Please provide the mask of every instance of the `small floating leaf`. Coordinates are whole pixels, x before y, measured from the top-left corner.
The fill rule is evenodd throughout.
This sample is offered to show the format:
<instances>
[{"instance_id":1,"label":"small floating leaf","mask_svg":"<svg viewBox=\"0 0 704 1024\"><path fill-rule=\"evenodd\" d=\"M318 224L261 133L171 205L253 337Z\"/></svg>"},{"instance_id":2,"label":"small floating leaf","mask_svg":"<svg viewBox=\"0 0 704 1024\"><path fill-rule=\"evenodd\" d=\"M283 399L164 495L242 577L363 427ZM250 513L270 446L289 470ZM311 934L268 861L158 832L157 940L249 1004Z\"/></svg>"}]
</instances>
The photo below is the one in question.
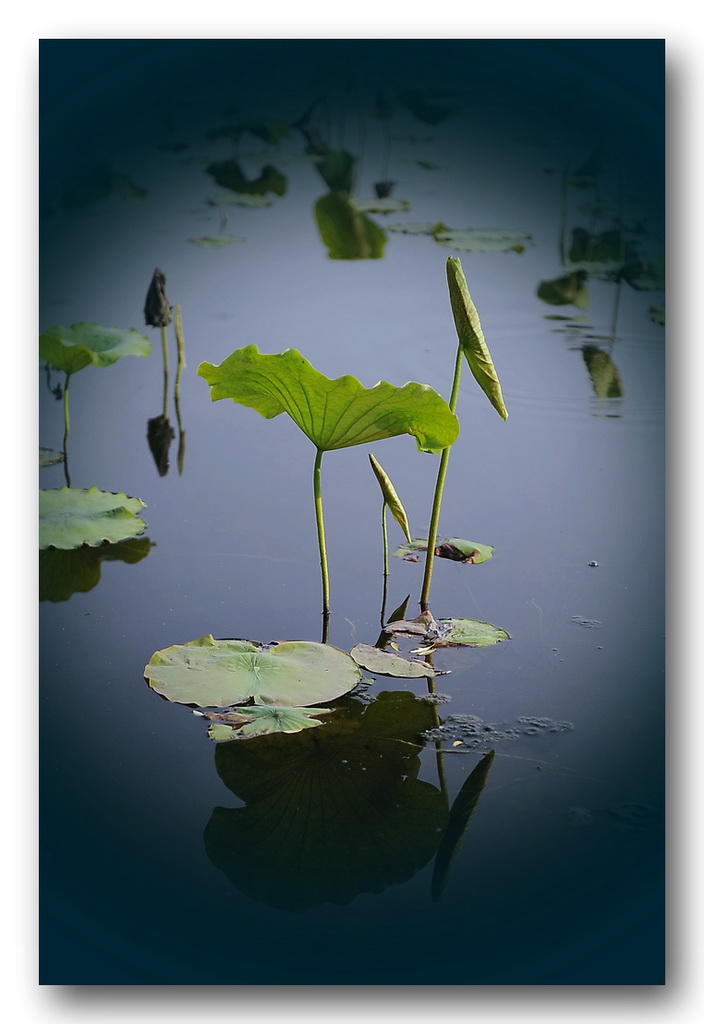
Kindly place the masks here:
<instances>
[{"instance_id":1,"label":"small floating leaf","mask_svg":"<svg viewBox=\"0 0 704 1024\"><path fill-rule=\"evenodd\" d=\"M72 374L90 365L102 367L113 364L125 355L148 356L151 349L151 341L133 329L108 328L93 322L78 322L67 328L56 325L43 332L39 338L39 355L48 363L60 370Z\"/></svg>"},{"instance_id":2,"label":"small floating leaf","mask_svg":"<svg viewBox=\"0 0 704 1024\"><path fill-rule=\"evenodd\" d=\"M351 656L358 665L372 673L407 678L418 678L435 676L435 671L431 666L423 662L411 660L386 652L376 647L364 644L357 644L350 652Z\"/></svg>"},{"instance_id":3,"label":"small floating leaf","mask_svg":"<svg viewBox=\"0 0 704 1024\"><path fill-rule=\"evenodd\" d=\"M390 479L374 456L370 453L369 457L372 468L380 485L385 503L389 508L410 543L411 537L409 522L404 508Z\"/></svg>"},{"instance_id":4,"label":"small floating leaf","mask_svg":"<svg viewBox=\"0 0 704 1024\"><path fill-rule=\"evenodd\" d=\"M503 420L507 420L508 414L503 399L501 386L488 348L486 344L478 313L470 295L460 260L454 256L447 259L447 275L452 311L459 340L470 368L477 382Z\"/></svg>"},{"instance_id":5,"label":"small floating leaf","mask_svg":"<svg viewBox=\"0 0 704 1024\"><path fill-rule=\"evenodd\" d=\"M262 354L254 344L234 352L218 366L206 362L199 364L198 373L211 386L211 401L229 398L258 412L269 420L285 411L319 450L326 451L354 446L408 433L415 437L420 450L438 452L454 443L459 431L458 420L442 397L426 385L410 382L399 388L383 381L368 390L354 377L346 376L331 380L320 373L294 348L278 354Z\"/></svg>"},{"instance_id":6,"label":"small floating leaf","mask_svg":"<svg viewBox=\"0 0 704 1024\"><path fill-rule=\"evenodd\" d=\"M67 550L78 548L83 545L94 546L117 542L140 533L145 527L144 521L135 514L147 505L139 498L128 497L125 493L104 492L94 486L86 490L63 487L63 488L39 491L39 549L55 548Z\"/></svg>"},{"instance_id":7,"label":"small floating leaf","mask_svg":"<svg viewBox=\"0 0 704 1024\"><path fill-rule=\"evenodd\" d=\"M467 645L476 647L491 645L511 638L506 630L486 622L468 619L440 619L438 622L442 635L440 640L435 641L435 646L460 645Z\"/></svg>"},{"instance_id":8,"label":"small floating leaf","mask_svg":"<svg viewBox=\"0 0 704 1024\"><path fill-rule=\"evenodd\" d=\"M235 243L245 241L244 237L228 235L213 235L211 236L205 236L198 238L189 238L188 242L204 247L223 247Z\"/></svg>"},{"instance_id":9,"label":"small floating leaf","mask_svg":"<svg viewBox=\"0 0 704 1024\"><path fill-rule=\"evenodd\" d=\"M454 537L439 541L435 551L436 556L443 557L472 564L479 564L488 560L493 557L494 547ZM397 557L401 557L408 561L419 561L415 553L427 550L427 539L421 538L399 547L393 554Z\"/></svg>"},{"instance_id":10,"label":"small floating leaf","mask_svg":"<svg viewBox=\"0 0 704 1024\"><path fill-rule=\"evenodd\" d=\"M331 700L354 689L360 678L360 669L348 654L326 644L301 641L288 642L269 646L242 640L216 640L209 634L200 639L155 652L143 672L150 687L171 701L198 706L225 707L252 699L259 704L274 704L287 707L300 706Z\"/></svg>"},{"instance_id":11,"label":"small floating leaf","mask_svg":"<svg viewBox=\"0 0 704 1024\"><path fill-rule=\"evenodd\" d=\"M294 734L306 729L318 727L325 723L317 720L317 716L331 713L336 709L324 708L267 706L237 708L223 714L208 714L204 716L212 722L207 732L211 739L219 741L242 740L277 733Z\"/></svg>"}]
</instances>

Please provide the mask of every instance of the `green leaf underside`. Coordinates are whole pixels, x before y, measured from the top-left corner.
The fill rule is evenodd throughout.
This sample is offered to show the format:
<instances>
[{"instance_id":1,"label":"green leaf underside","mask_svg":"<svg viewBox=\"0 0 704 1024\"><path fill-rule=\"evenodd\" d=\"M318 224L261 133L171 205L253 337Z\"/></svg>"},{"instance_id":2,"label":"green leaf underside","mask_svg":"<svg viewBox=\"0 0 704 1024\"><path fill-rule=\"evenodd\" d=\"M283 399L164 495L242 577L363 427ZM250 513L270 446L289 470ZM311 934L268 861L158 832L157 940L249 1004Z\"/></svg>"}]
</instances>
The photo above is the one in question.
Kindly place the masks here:
<instances>
[{"instance_id":1,"label":"green leaf underside","mask_svg":"<svg viewBox=\"0 0 704 1024\"><path fill-rule=\"evenodd\" d=\"M372 468L380 485L384 501L388 507L410 543L412 541L409 522L405 509L390 479L374 456L370 453L369 457Z\"/></svg>"},{"instance_id":2,"label":"green leaf underside","mask_svg":"<svg viewBox=\"0 0 704 1024\"><path fill-rule=\"evenodd\" d=\"M503 399L501 386L488 348L486 344L478 313L470 295L460 260L454 256L447 259L447 276L452 310L459 341L472 373L492 405L503 419L507 419L508 415Z\"/></svg>"},{"instance_id":3,"label":"green leaf underside","mask_svg":"<svg viewBox=\"0 0 704 1024\"><path fill-rule=\"evenodd\" d=\"M435 671L431 666L421 662L409 660L376 647L364 644L357 644L350 652L351 656L358 665L372 673L404 678L425 678L435 676Z\"/></svg>"},{"instance_id":4,"label":"green leaf underside","mask_svg":"<svg viewBox=\"0 0 704 1024\"><path fill-rule=\"evenodd\" d=\"M332 380L319 373L295 348L276 354L262 354L254 344L234 352L218 366L205 362L199 364L198 373L211 386L211 401L229 398L238 403L254 409L268 420L285 411L320 451L328 451L372 442L406 433L414 435L420 450L438 452L454 443L459 432L459 424L446 402L430 387L412 381L399 388L383 381L368 390L353 376L345 376Z\"/></svg>"},{"instance_id":5,"label":"green leaf underside","mask_svg":"<svg viewBox=\"0 0 704 1024\"><path fill-rule=\"evenodd\" d=\"M479 564L493 558L494 546L472 542L459 538L437 539L436 556L448 558L452 556L443 548L450 547L455 548L465 556L465 560L474 564ZM420 538L407 544L402 545L393 552L394 556L404 558L417 552L421 552L427 550L427 539Z\"/></svg>"},{"instance_id":6,"label":"green leaf underside","mask_svg":"<svg viewBox=\"0 0 704 1024\"><path fill-rule=\"evenodd\" d=\"M317 716L331 713L336 709L301 707L247 707L233 709L233 713L227 713L217 716L216 720L211 721L208 731L209 738L218 741L243 740L276 733L294 734L306 729L322 726L324 722L317 720Z\"/></svg>"},{"instance_id":7,"label":"green leaf underside","mask_svg":"<svg viewBox=\"0 0 704 1024\"><path fill-rule=\"evenodd\" d=\"M57 325L46 330L39 337L39 356L58 369L70 374L77 372L91 364L99 367L111 365L126 355L148 356L152 347L150 340L133 329L108 328L96 323L80 322L67 328Z\"/></svg>"},{"instance_id":8,"label":"green leaf underside","mask_svg":"<svg viewBox=\"0 0 704 1024\"><path fill-rule=\"evenodd\" d=\"M151 688L170 700L179 703L208 707L227 707L253 699L256 704L274 704L287 707L300 706L331 700L354 689L361 675L359 668L347 653L325 644L303 641L285 642L265 650L263 645L241 640L215 640L210 634L196 640L156 652L145 668L144 674Z\"/></svg>"},{"instance_id":9,"label":"green leaf underside","mask_svg":"<svg viewBox=\"0 0 704 1024\"><path fill-rule=\"evenodd\" d=\"M65 487L51 490L39 490L39 548L43 550L51 547L67 550L78 548L84 545L96 546L106 543L114 543L139 534L145 527L144 521L134 514L147 506L141 499L129 497L123 493L103 492L95 486L84 490Z\"/></svg>"}]
</instances>

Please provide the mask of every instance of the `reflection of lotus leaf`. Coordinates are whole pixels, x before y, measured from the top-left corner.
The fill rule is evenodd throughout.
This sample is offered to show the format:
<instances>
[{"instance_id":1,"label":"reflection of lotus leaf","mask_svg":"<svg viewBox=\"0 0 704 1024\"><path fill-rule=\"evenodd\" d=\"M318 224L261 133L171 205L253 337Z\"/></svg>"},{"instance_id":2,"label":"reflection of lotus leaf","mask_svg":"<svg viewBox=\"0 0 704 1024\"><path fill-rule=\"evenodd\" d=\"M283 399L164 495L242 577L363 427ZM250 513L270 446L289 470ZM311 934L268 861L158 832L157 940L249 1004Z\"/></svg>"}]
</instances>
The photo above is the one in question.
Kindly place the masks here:
<instances>
[{"instance_id":1,"label":"reflection of lotus leaf","mask_svg":"<svg viewBox=\"0 0 704 1024\"><path fill-rule=\"evenodd\" d=\"M207 173L213 176L219 186L230 189L234 192L264 195L271 192L282 197L286 191L286 178L272 166L265 166L258 178L250 181L245 176L236 160L232 159L227 161L215 162L207 167Z\"/></svg>"},{"instance_id":2,"label":"reflection of lotus leaf","mask_svg":"<svg viewBox=\"0 0 704 1024\"><path fill-rule=\"evenodd\" d=\"M385 197L378 197L379 198L359 199L351 198L352 205L361 212L384 214L410 211L411 207L409 202L405 200Z\"/></svg>"},{"instance_id":3,"label":"reflection of lotus leaf","mask_svg":"<svg viewBox=\"0 0 704 1024\"><path fill-rule=\"evenodd\" d=\"M73 550L64 550L52 549L39 552L39 593L40 601L60 602L68 600L75 592L85 593L94 588L100 580L102 563L108 561L121 561L127 564L133 564L146 557L154 544L146 537L138 537L99 547L83 547Z\"/></svg>"},{"instance_id":4,"label":"reflection of lotus leaf","mask_svg":"<svg viewBox=\"0 0 704 1024\"><path fill-rule=\"evenodd\" d=\"M600 398L619 398L623 396L623 387L619 372L611 357L607 353L595 346L587 345L582 348L582 354L591 380L595 395Z\"/></svg>"},{"instance_id":5,"label":"reflection of lotus leaf","mask_svg":"<svg viewBox=\"0 0 704 1024\"><path fill-rule=\"evenodd\" d=\"M437 853L434 867L431 891L433 900L439 900L447 882L452 864L461 847L472 817L476 811L485 784L496 753L492 750L484 756L465 781L452 805L447 826Z\"/></svg>"},{"instance_id":6,"label":"reflection of lotus leaf","mask_svg":"<svg viewBox=\"0 0 704 1024\"><path fill-rule=\"evenodd\" d=\"M134 514L147 506L141 499L130 497L123 493L104 492L95 487L85 490L64 487L50 490L39 490L39 548L44 549L52 547L67 550L79 548L83 545L96 546L108 543L114 543L139 534L145 527L145 522Z\"/></svg>"},{"instance_id":7,"label":"reflection of lotus leaf","mask_svg":"<svg viewBox=\"0 0 704 1024\"><path fill-rule=\"evenodd\" d=\"M531 236L525 233L498 229L454 229L433 230L434 239L439 243L458 251L471 252L504 252L513 251L521 254L531 243Z\"/></svg>"},{"instance_id":8,"label":"reflection of lotus leaf","mask_svg":"<svg viewBox=\"0 0 704 1024\"><path fill-rule=\"evenodd\" d=\"M215 808L204 833L208 857L238 887L252 898L280 909L299 912L328 902L344 906L362 892L375 892L407 880L430 860L436 850L448 817L444 795L434 786L417 778L421 763L415 746L422 732L433 724L433 708L408 693L381 693L376 701L366 707L351 699L343 703L323 729L310 729L292 736L266 736L253 743L219 743L214 754L217 771L225 785L248 805L243 808Z\"/></svg>"},{"instance_id":9,"label":"reflection of lotus leaf","mask_svg":"<svg viewBox=\"0 0 704 1024\"><path fill-rule=\"evenodd\" d=\"M145 667L144 674L151 688L170 700L184 704L213 707L225 707L245 702L252 698L257 703L295 707L331 700L352 690L357 685L361 672L348 654L329 645L303 641L285 642L266 649L263 645L241 640L215 640L210 634L199 639L156 652Z\"/></svg>"},{"instance_id":10,"label":"reflection of lotus leaf","mask_svg":"<svg viewBox=\"0 0 704 1024\"><path fill-rule=\"evenodd\" d=\"M589 305L589 293L585 283L586 275L584 271L578 271L551 281L541 281L537 290L537 296L544 302L551 305L574 305L581 309L587 309Z\"/></svg>"},{"instance_id":11,"label":"reflection of lotus leaf","mask_svg":"<svg viewBox=\"0 0 704 1024\"><path fill-rule=\"evenodd\" d=\"M315 203L315 216L319 231L331 259L377 259L383 257L386 238L384 231L356 207L348 196L339 192L330 192Z\"/></svg>"}]
</instances>

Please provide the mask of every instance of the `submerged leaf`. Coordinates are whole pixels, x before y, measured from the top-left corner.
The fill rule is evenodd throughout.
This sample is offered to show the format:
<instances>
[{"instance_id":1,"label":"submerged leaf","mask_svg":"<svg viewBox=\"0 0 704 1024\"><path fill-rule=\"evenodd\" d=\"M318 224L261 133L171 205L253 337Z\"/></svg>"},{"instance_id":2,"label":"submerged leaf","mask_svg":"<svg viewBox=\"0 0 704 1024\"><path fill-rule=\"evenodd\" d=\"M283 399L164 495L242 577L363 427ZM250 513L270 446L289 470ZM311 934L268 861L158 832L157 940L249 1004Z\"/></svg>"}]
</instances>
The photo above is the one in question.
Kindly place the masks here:
<instances>
[{"instance_id":1,"label":"submerged leaf","mask_svg":"<svg viewBox=\"0 0 704 1024\"><path fill-rule=\"evenodd\" d=\"M390 479L374 456L370 453L369 457L372 468L380 485L385 503L389 508L410 543L411 537L409 522L404 508Z\"/></svg>"},{"instance_id":2,"label":"submerged leaf","mask_svg":"<svg viewBox=\"0 0 704 1024\"><path fill-rule=\"evenodd\" d=\"M113 364L125 355L147 356L152 348L150 340L133 329L108 328L93 322L78 322L67 328L57 325L46 330L39 336L39 355L48 363L60 370L72 374L90 365L103 367Z\"/></svg>"},{"instance_id":3,"label":"submerged leaf","mask_svg":"<svg viewBox=\"0 0 704 1024\"><path fill-rule=\"evenodd\" d=\"M55 548L67 550L79 548L83 545L94 546L117 542L140 533L145 527L145 522L134 514L147 506L141 499L130 497L123 493L103 492L95 486L85 490L66 487L39 491L39 549Z\"/></svg>"},{"instance_id":4,"label":"submerged leaf","mask_svg":"<svg viewBox=\"0 0 704 1024\"><path fill-rule=\"evenodd\" d=\"M454 256L447 259L447 276L452 310L459 341L474 377L499 415L506 421L508 414L503 399L501 386L488 348L486 344L478 313L470 295L460 260Z\"/></svg>"},{"instance_id":5,"label":"submerged leaf","mask_svg":"<svg viewBox=\"0 0 704 1024\"><path fill-rule=\"evenodd\" d=\"M380 674L405 678L414 678L431 677L435 675L434 669L429 665L420 661L410 660L384 651L377 647L364 644L358 644L349 652L357 664L374 674Z\"/></svg>"},{"instance_id":6,"label":"submerged leaf","mask_svg":"<svg viewBox=\"0 0 704 1024\"><path fill-rule=\"evenodd\" d=\"M331 380L320 373L294 348L278 354L262 354L254 344L234 352L218 366L205 362L199 364L198 373L211 386L211 401L227 398L254 409L269 420L285 411L320 451L345 448L407 433L415 437L420 450L438 452L454 443L459 431L459 422L440 395L427 385L410 382L399 388L383 381L368 390L354 377L346 376Z\"/></svg>"},{"instance_id":7,"label":"submerged leaf","mask_svg":"<svg viewBox=\"0 0 704 1024\"><path fill-rule=\"evenodd\" d=\"M360 679L360 669L348 654L326 644L302 641L281 643L270 647L243 640L216 640L209 634L200 639L155 652L145 668L144 674L150 687L171 701L198 706L225 707L252 699L259 704L274 704L287 707L302 706L330 700L354 689Z\"/></svg>"}]
</instances>

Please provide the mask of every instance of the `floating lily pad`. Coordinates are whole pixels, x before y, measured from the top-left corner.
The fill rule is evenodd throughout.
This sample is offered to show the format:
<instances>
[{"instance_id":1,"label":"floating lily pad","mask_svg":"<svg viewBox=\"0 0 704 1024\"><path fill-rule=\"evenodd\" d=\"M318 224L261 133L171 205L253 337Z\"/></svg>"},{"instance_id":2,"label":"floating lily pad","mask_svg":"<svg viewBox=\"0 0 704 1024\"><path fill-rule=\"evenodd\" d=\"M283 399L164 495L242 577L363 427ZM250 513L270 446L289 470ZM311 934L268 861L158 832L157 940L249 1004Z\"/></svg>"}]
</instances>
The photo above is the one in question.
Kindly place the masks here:
<instances>
[{"instance_id":1,"label":"floating lily pad","mask_svg":"<svg viewBox=\"0 0 704 1024\"><path fill-rule=\"evenodd\" d=\"M266 418L272 418L285 411L320 451L327 451L354 446L408 433L415 437L420 450L437 452L453 444L459 432L459 423L443 399L429 386L410 382L399 388L383 381L368 390L354 377L346 376L332 380L320 373L294 348L278 354L262 354L254 344L230 354L218 367L206 362L199 364L198 373L211 386L211 401L229 398L240 404L253 408Z\"/></svg>"},{"instance_id":2,"label":"floating lily pad","mask_svg":"<svg viewBox=\"0 0 704 1024\"><path fill-rule=\"evenodd\" d=\"M39 446L39 468L45 468L59 463L64 460L64 452L57 452L48 448Z\"/></svg>"},{"instance_id":3,"label":"floating lily pad","mask_svg":"<svg viewBox=\"0 0 704 1024\"><path fill-rule=\"evenodd\" d=\"M148 356L151 350L151 341L133 329L108 328L93 322L78 322L67 328L57 325L46 330L39 336L39 353L41 357L59 370L72 374L90 365L102 367L113 364L125 355Z\"/></svg>"},{"instance_id":4,"label":"floating lily pad","mask_svg":"<svg viewBox=\"0 0 704 1024\"><path fill-rule=\"evenodd\" d=\"M405 678L413 678L430 677L435 675L434 669L424 662L409 660L376 647L364 644L358 644L349 652L357 664L374 674L379 674Z\"/></svg>"},{"instance_id":5,"label":"floating lily pad","mask_svg":"<svg viewBox=\"0 0 704 1024\"><path fill-rule=\"evenodd\" d=\"M245 241L244 237L229 235L212 235L198 238L189 238L188 242L204 247L223 247L231 244Z\"/></svg>"},{"instance_id":6,"label":"floating lily pad","mask_svg":"<svg viewBox=\"0 0 704 1024\"><path fill-rule=\"evenodd\" d=\"M438 622L442 636L434 642L435 646L443 646L466 645L476 647L492 645L510 638L509 632L490 623L468 619L439 619Z\"/></svg>"},{"instance_id":7,"label":"floating lily pad","mask_svg":"<svg viewBox=\"0 0 704 1024\"><path fill-rule=\"evenodd\" d=\"M292 734L300 732L304 729L319 727L325 723L317 720L317 716L330 714L336 709L324 708L267 706L238 708L222 714L207 714L203 716L211 721L208 731L209 738L218 741L243 740L276 733Z\"/></svg>"},{"instance_id":8,"label":"floating lily pad","mask_svg":"<svg viewBox=\"0 0 704 1024\"><path fill-rule=\"evenodd\" d=\"M354 689L360 678L360 669L348 654L329 645L304 641L287 642L269 646L242 640L216 640L209 634L200 639L155 652L145 668L144 674L150 687L171 701L197 706L226 707L253 699L256 704L274 704L286 707L303 706L331 700Z\"/></svg>"},{"instance_id":9,"label":"floating lily pad","mask_svg":"<svg viewBox=\"0 0 704 1024\"><path fill-rule=\"evenodd\" d=\"M144 521L135 514L147 506L140 498L129 497L123 493L104 492L94 486L88 489L63 488L39 491L39 549L55 548L67 550L79 548L83 545L94 546L117 542L140 533L145 527Z\"/></svg>"},{"instance_id":10,"label":"floating lily pad","mask_svg":"<svg viewBox=\"0 0 704 1024\"><path fill-rule=\"evenodd\" d=\"M360 199L353 198L351 201L355 208L362 212L384 214L403 212L409 211L411 207L410 203L406 200L383 197L378 198Z\"/></svg>"},{"instance_id":11,"label":"floating lily pad","mask_svg":"<svg viewBox=\"0 0 704 1024\"><path fill-rule=\"evenodd\" d=\"M454 229L434 230L433 235L436 241L441 244L459 251L468 252L504 252L513 251L519 254L532 244L531 235L521 232L498 229Z\"/></svg>"},{"instance_id":12,"label":"floating lily pad","mask_svg":"<svg viewBox=\"0 0 704 1024\"><path fill-rule=\"evenodd\" d=\"M437 222L411 222L399 224L389 225L385 226L388 231L405 234L414 235L433 235L437 230L444 231L448 230L445 225Z\"/></svg>"},{"instance_id":13,"label":"floating lily pad","mask_svg":"<svg viewBox=\"0 0 704 1024\"><path fill-rule=\"evenodd\" d=\"M494 547L453 537L443 540L439 540L435 552L436 556L472 564L479 564L488 560L493 557ZM422 538L400 546L393 554L408 561L418 561L417 552L427 551L427 539Z\"/></svg>"}]
</instances>

